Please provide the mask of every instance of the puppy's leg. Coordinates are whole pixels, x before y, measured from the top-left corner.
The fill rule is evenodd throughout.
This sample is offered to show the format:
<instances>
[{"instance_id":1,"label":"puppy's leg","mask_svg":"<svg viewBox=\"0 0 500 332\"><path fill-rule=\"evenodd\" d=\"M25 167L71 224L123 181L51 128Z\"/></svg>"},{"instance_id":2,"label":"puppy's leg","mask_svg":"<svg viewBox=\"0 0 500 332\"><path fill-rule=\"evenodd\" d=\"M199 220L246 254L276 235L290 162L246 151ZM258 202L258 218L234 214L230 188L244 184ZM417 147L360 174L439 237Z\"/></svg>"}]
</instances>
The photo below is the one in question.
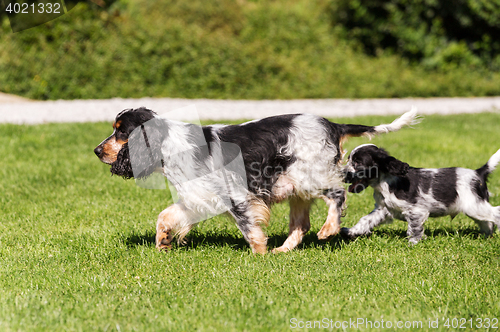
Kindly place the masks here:
<instances>
[{"instance_id":1,"label":"puppy's leg","mask_svg":"<svg viewBox=\"0 0 500 332\"><path fill-rule=\"evenodd\" d=\"M281 247L276 248L272 251L273 253L282 252L286 252L294 249L297 245L301 243L304 235L309 231L310 227L309 208L310 210L311 201L303 200L299 198L292 198L290 201L290 210L289 233L288 237Z\"/></svg>"},{"instance_id":2,"label":"puppy's leg","mask_svg":"<svg viewBox=\"0 0 500 332\"><path fill-rule=\"evenodd\" d=\"M476 223L479 227L481 232L484 236L484 237L488 237L492 235L494 231L494 225L492 222L481 220L476 219L471 217Z\"/></svg>"},{"instance_id":3,"label":"puppy's leg","mask_svg":"<svg viewBox=\"0 0 500 332\"><path fill-rule=\"evenodd\" d=\"M373 229L381 224L386 223L392 220L392 217L389 211L384 207L380 207L376 205L374 210L369 214L361 218L358 223L351 228L342 228L340 233L344 236L351 238L355 238L359 236L365 235L369 235Z\"/></svg>"},{"instance_id":4,"label":"puppy's leg","mask_svg":"<svg viewBox=\"0 0 500 332\"><path fill-rule=\"evenodd\" d=\"M492 235L494 231L494 224L500 229L500 207L494 207L486 201L482 201L481 203L470 207L466 210L463 211L466 215L473 219L477 223L485 237L488 237Z\"/></svg>"},{"instance_id":5,"label":"puppy's leg","mask_svg":"<svg viewBox=\"0 0 500 332\"><path fill-rule=\"evenodd\" d=\"M344 188L337 188L328 190L323 197L329 208L328 213L327 219L317 235L319 240L326 240L339 233L340 229L341 219L342 212L346 197L346 192Z\"/></svg>"},{"instance_id":6,"label":"puppy's leg","mask_svg":"<svg viewBox=\"0 0 500 332\"><path fill-rule=\"evenodd\" d=\"M186 222L188 221L188 216L186 212L184 207L180 204L173 204L159 214L156 230L156 248L160 250L166 250L171 248L171 244L174 234L172 233L176 230L179 230L179 236L181 240L193 226Z\"/></svg>"},{"instance_id":7,"label":"puppy's leg","mask_svg":"<svg viewBox=\"0 0 500 332\"><path fill-rule=\"evenodd\" d=\"M429 216L429 212L423 213L419 213L409 212L404 214L408 225L407 235L409 239L410 244L414 245L418 243L424 234L424 229L423 225Z\"/></svg>"},{"instance_id":8,"label":"puppy's leg","mask_svg":"<svg viewBox=\"0 0 500 332\"><path fill-rule=\"evenodd\" d=\"M494 213L494 222L498 230L500 230L500 206L496 206L498 207L493 207Z\"/></svg>"},{"instance_id":9,"label":"puppy's leg","mask_svg":"<svg viewBox=\"0 0 500 332\"><path fill-rule=\"evenodd\" d=\"M256 200L254 201L246 202L232 208L230 212L235 219L237 224L237 226L242 233L245 239L249 244L253 253L265 254L266 252L267 238L261 228L260 223L268 224L270 216L269 207L264 203Z\"/></svg>"}]
</instances>

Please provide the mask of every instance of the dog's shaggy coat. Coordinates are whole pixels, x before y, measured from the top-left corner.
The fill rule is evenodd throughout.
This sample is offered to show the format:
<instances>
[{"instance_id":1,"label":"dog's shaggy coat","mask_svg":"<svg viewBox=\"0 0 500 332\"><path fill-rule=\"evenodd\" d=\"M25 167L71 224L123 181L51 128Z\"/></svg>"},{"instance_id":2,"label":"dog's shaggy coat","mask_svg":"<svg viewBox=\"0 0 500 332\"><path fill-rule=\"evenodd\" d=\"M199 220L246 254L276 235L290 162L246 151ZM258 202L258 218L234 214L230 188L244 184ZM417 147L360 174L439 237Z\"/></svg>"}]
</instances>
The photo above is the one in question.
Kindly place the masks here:
<instances>
[{"instance_id":1,"label":"dog's shaggy coat","mask_svg":"<svg viewBox=\"0 0 500 332\"><path fill-rule=\"evenodd\" d=\"M201 127L165 119L147 108L125 110L117 115L112 135L105 139L94 151L101 161L111 165L111 172L126 178L147 176L159 169L175 187L180 200L160 213L157 224L156 244L159 249L169 248L175 234L181 240L193 226L205 216L217 214L217 207L221 205L219 193L224 186L224 178L211 173L205 180L180 183L179 178L189 167L195 176L201 168L217 162L218 154L226 163L227 155L241 154L245 167L247 191L244 197L228 194L231 204L228 211L234 218L238 227L254 252L265 253L267 238L260 227L260 223L268 223L271 204L287 199L290 203L289 235L285 243L273 252L289 251L298 245L310 227L309 210L312 201L317 198L325 200L329 208L327 220L317 235L319 239L326 239L340 232L340 219L345 197L345 189L341 186L343 177L339 163L342 157L342 142L352 136L368 136L395 131L414 122L416 115L416 109L406 113L389 125L369 126L333 123L324 118L307 114L294 114L270 117L237 125L214 125ZM144 135L149 150L147 158L139 158L146 163L137 170L132 169L131 159L135 153L128 148L129 135ZM192 133L201 131L206 148L201 152L198 136ZM239 151L227 152L223 147L228 144L237 147ZM146 134L144 128L146 123L153 124ZM177 156L184 151L182 166Z\"/></svg>"}]
</instances>

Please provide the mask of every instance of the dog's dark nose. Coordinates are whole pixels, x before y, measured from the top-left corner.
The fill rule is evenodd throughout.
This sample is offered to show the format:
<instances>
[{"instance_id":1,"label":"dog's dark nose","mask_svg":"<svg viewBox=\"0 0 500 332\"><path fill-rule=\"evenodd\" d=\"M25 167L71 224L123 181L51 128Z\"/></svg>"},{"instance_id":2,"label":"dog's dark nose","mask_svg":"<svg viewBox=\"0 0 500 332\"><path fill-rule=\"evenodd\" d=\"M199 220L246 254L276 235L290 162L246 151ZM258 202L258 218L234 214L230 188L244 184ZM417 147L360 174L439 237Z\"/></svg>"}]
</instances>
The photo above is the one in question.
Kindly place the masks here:
<instances>
[{"instance_id":1,"label":"dog's dark nose","mask_svg":"<svg viewBox=\"0 0 500 332\"><path fill-rule=\"evenodd\" d=\"M343 173L344 177L344 182L348 183L352 183L355 176L355 173L354 173L346 170L345 169Z\"/></svg>"},{"instance_id":2,"label":"dog's dark nose","mask_svg":"<svg viewBox=\"0 0 500 332\"><path fill-rule=\"evenodd\" d=\"M94 149L94 153L98 156L96 157L100 157L102 154L103 150L102 146L98 145L100 146L98 146Z\"/></svg>"}]
</instances>

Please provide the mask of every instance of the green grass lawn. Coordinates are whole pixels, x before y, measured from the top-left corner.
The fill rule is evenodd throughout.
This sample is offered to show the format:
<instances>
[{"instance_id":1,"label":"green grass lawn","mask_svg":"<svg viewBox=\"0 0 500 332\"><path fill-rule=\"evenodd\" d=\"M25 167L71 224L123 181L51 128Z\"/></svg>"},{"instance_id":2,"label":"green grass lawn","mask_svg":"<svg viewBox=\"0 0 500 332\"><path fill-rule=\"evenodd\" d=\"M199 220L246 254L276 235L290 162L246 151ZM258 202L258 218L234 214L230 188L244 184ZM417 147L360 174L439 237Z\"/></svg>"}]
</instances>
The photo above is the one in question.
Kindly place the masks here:
<instances>
[{"instance_id":1,"label":"green grass lawn","mask_svg":"<svg viewBox=\"0 0 500 332\"><path fill-rule=\"evenodd\" d=\"M92 124L50 124L34 126L0 125L0 331L224 331L239 330L284 331L311 321L336 322L363 319L394 326L399 322L422 321L422 328L399 329L420 331L429 330L429 322L438 320L439 330L449 331L464 317L465 326L480 324L495 327L493 318L500 319L500 235L498 231L491 239L482 238L474 222L466 217L431 219L426 224L427 239L410 248L405 237L406 224L400 221L378 228L371 237L345 242L337 237L327 243L318 241L316 236L326 217L326 206L319 201L311 211L312 229L298 249L286 254L258 256L252 254L233 222L223 217L217 217L202 223L188 235L188 243L165 254L156 252L154 241L156 216L172 202L168 191L140 189L134 182L111 176L108 168L93 155L93 148L112 131L110 123ZM397 158L419 167L461 166L478 169L500 146L500 112L474 115L426 116L419 126L373 139L374 143L384 147ZM288 207L286 203L274 207L270 226L266 230L269 237L269 249L282 244L288 232ZM351 226L372 209L371 188L363 195L349 195L344 225ZM496 171L490 178L493 205L500 205L500 171ZM362 117L335 121L373 124L390 121L395 117ZM368 141L357 137L349 142L348 149ZM377 330L362 325L358 325L360 331ZM451 327L444 327L447 318Z\"/></svg>"}]
</instances>

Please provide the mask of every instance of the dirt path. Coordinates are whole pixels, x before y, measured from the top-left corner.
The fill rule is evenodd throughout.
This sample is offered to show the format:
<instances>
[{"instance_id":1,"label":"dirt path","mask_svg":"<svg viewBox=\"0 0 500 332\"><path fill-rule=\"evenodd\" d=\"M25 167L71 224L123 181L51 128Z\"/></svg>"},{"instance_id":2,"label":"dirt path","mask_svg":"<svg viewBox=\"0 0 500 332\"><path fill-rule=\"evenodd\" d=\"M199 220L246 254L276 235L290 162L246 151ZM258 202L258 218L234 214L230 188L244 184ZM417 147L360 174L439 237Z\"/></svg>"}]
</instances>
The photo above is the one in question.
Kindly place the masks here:
<instances>
[{"instance_id":1,"label":"dirt path","mask_svg":"<svg viewBox=\"0 0 500 332\"><path fill-rule=\"evenodd\" d=\"M339 117L349 117L361 115L385 115L400 114L410 109L412 105L417 106L420 114L435 114L474 113L492 111L500 112L500 97L471 98L383 99L362 99L358 100L338 99L296 100L218 100L196 99L149 98L135 99L81 100L33 101L12 95L0 94L0 123L31 124L54 122L85 122L112 121L117 113L123 109L144 106L154 110L160 114L186 106L195 105L200 118L216 120L254 119L274 115L289 113L310 113L332 118ZM186 116L182 116L180 120L194 120Z\"/></svg>"}]
</instances>

